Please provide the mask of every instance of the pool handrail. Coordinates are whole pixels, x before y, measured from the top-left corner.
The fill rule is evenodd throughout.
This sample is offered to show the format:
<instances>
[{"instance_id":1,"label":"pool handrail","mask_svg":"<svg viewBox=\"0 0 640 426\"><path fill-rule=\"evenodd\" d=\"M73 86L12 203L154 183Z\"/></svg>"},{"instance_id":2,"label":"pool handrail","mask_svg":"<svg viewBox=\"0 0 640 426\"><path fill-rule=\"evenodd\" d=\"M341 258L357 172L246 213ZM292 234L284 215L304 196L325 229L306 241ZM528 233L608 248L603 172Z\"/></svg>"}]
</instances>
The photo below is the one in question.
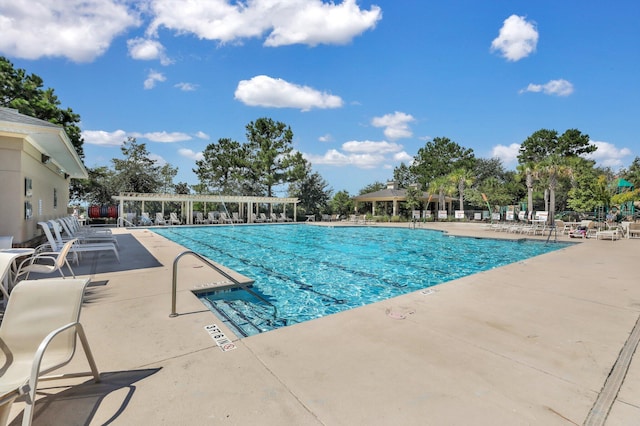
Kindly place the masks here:
<instances>
[{"instance_id":1,"label":"pool handrail","mask_svg":"<svg viewBox=\"0 0 640 426\"><path fill-rule=\"evenodd\" d=\"M172 301L171 312L169 316L171 318L176 317L179 315L176 311L177 291L177 269L178 261L184 256L189 254L199 259L234 284L239 286L267 304L274 308L274 317L277 317L277 308L272 304L259 295L249 289L246 285L242 283L205 257L193 251L188 250L181 253L174 259L173 266L172 293Z\"/></svg>"}]
</instances>

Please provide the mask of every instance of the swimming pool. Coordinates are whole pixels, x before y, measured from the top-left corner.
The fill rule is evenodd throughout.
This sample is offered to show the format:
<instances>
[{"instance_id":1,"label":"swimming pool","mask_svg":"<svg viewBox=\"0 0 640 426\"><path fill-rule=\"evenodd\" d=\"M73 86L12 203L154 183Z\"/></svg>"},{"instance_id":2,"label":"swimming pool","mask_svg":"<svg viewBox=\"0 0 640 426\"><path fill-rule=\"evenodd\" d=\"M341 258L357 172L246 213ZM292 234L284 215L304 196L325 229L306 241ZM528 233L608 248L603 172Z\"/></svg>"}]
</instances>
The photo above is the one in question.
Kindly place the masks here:
<instances>
[{"instance_id":1,"label":"swimming pool","mask_svg":"<svg viewBox=\"0 0 640 426\"><path fill-rule=\"evenodd\" d=\"M288 225L225 226L160 228L152 231L256 281L250 290L236 289L207 293L198 295L205 305L220 317L239 337L251 335L328 315L422 289L482 271L502 266L565 247L568 243L547 243L543 241L456 237L437 231L421 229L370 227L325 227L294 224Z\"/></svg>"}]
</instances>

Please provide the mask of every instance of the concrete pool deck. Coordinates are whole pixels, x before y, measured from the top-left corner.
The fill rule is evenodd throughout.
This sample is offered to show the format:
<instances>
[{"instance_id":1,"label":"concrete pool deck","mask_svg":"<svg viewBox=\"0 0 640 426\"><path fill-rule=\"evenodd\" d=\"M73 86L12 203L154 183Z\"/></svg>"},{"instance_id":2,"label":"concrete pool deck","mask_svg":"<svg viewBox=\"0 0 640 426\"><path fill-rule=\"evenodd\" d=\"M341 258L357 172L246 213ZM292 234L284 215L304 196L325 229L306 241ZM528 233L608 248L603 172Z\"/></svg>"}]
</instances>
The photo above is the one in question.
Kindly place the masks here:
<instances>
[{"instance_id":1,"label":"concrete pool deck","mask_svg":"<svg viewBox=\"0 0 640 426\"><path fill-rule=\"evenodd\" d=\"M143 264L126 245L120 244L121 269L111 272L90 274L94 284L89 288L81 318L103 379L99 385L82 379L68 380L69 388L52 381L40 383L34 425L54 424L173 425L390 425L561 425L586 424L633 425L640 419L640 358L633 357L633 331L640 314L640 240L575 240L571 247L433 287L431 291L420 291L346 312L239 340L190 292L224 280L191 255L180 259L176 318L169 318L173 259L185 249L145 229L114 229L116 235L135 238L162 266ZM427 227L475 237L519 238L523 236L487 231L475 224L436 223ZM618 359L631 359L628 371L622 366L620 391L603 388ZM236 347L224 353L204 327L216 323ZM86 371L86 361L80 352L63 371ZM9 424L20 424L24 403L14 403ZM597 402L600 393L614 401L609 412L607 403ZM99 261L114 262L107 255ZM138 269L125 268L132 261Z\"/></svg>"}]
</instances>

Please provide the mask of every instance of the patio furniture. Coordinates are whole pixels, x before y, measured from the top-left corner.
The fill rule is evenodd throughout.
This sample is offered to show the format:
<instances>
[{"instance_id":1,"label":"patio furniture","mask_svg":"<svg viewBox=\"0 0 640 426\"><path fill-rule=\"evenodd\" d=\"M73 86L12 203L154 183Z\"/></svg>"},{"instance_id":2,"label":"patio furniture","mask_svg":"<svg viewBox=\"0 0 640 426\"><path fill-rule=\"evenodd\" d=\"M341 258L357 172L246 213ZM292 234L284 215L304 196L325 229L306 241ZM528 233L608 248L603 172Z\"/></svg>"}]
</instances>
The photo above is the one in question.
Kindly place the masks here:
<instances>
[{"instance_id":1,"label":"patio furniture","mask_svg":"<svg viewBox=\"0 0 640 426\"><path fill-rule=\"evenodd\" d=\"M43 252L37 253L21 262L17 269L15 280L17 282L20 276L26 274L25 279L28 279L31 272L38 273L49 274L58 271L64 280L65 276L61 268L66 265L74 279L75 275L67 259L72 246L78 240L74 239L65 243L59 252Z\"/></svg>"},{"instance_id":2,"label":"patio furniture","mask_svg":"<svg viewBox=\"0 0 640 426\"><path fill-rule=\"evenodd\" d=\"M627 228L628 232L628 234L627 232L628 238L640 238L640 223L630 223Z\"/></svg>"},{"instance_id":3,"label":"patio furniture","mask_svg":"<svg viewBox=\"0 0 640 426\"><path fill-rule=\"evenodd\" d=\"M71 247L71 253L77 254L87 252L112 251L120 263L119 256L115 243L88 243L86 244L76 244ZM46 222L38 222L38 225L42 228L45 233L51 252L59 252L65 244L60 238L54 238L48 223Z\"/></svg>"},{"instance_id":4,"label":"patio furniture","mask_svg":"<svg viewBox=\"0 0 640 426\"><path fill-rule=\"evenodd\" d=\"M0 249L8 249L12 248L12 246L13 236L0 236Z\"/></svg>"},{"instance_id":5,"label":"patio furniture","mask_svg":"<svg viewBox=\"0 0 640 426\"><path fill-rule=\"evenodd\" d=\"M162 213L161 212L157 212L155 218L155 225L166 225L167 223L167 222L164 218Z\"/></svg>"},{"instance_id":6,"label":"patio furniture","mask_svg":"<svg viewBox=\"0 0 640 426\"><path fill-rule=\"evenodd\" d=\"M28 280L20 282L14 289L9 300L0 328L0 339L3 343L5 362L0 374L0 424L5 424L12 404L16 399L24 399L26 403L22 422L23 426L32 424L38 381L93 375L95 382L100 382L100 377L83 329L79 321L84 291L89 281L88 277L83 279L54 279ZM76 347L76 336L79 337L91 371L53 376L42 376L68 364L73 358Z\"/></svg>"}]
</instances>

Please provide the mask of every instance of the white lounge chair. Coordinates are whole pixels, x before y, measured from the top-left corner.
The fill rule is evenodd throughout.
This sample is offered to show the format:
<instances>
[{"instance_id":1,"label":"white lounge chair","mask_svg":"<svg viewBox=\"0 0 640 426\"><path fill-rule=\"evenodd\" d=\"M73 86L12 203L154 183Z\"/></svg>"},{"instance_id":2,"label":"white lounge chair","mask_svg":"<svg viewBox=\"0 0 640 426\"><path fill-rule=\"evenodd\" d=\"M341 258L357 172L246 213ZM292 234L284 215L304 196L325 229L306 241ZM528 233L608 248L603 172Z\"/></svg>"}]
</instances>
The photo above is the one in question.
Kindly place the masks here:
<instances>
[{"instance_id":1,"label":"white lounge chair","mask_svg":"<svg viewBox=\"0 0 640 426\"><path fill-rule=\"evenodd\" d=\"M153 221L150 218L148 212L142 212L141 215L139 223L139 225L146 226L148 226L153 225Z\"/></svg>"},{"instance_id":2,"label":"white lounge chair","mask_svg":"<svg viewBox=\"0 0 640 426\"><path fill-rule=\"evenodd\" d=\"M212 224L216 224L218 223L218 219L216 216L215 212L211 211L212 212L208 212L208 223Z\"/></svg>"},{"instance_id":3,"label":"white lounge chair","mask_svg":"<svg viewBox=\"0 0 640 426\"><path fill-rule=\"evenodd\" d=\"M198 224L203 224L207 223L202 212L196 212L196 216L195 223Z\"/></svg>"},{"instance_id":4,"label":"white lounge chair","mask_svg":"<svg viewBox=\"0 0 640 426\"><path fill-rule=\"evenodd\" d=\"M175 212L171 212L170 215L169 223L172 225L181 225L182 223L180 219L178 219L177 215Z\"/></svg>"},{"instance_id":5,"label":"white lounge chair","mask_svg":"<svg viewBox=\"0 0 640 426\"><path fill-rule=\"evenodd\" d=\"M220 212L219 217L220 223L226 223L233 224L233 219L229 218L225 212Z\"/></svg>"},{"instance_id":6,"label":"white lounge chair","mask_svg":"<svg viewBox=\"0 0 640 426\"><path fill-rule=\"evenodd\" d=\"M157 212L155 218L155 225L166 225L167 223L167 222L164 218L162 213L161 212Z\"/></svg>"},{"instance_id":7,"label":"white lounge chair","mask_svg":"<svg viewBox=\"0 0 640 426\"><path fill-rule=\"evenodd\" d=\"M260 213L260 220L263 222L271 222L271 219L267 217L265 213Z\"/></svg>"},{"instance_id":8,"label":"white lounge chair","mask_svg":"<svg viewBox=\"0 0 640 426\"><path fill-rule=\"evenodd\" d=\"M290 218L286 216L286 215L283 211L282 213L281 211L279 220L285 222L291 222L293 219Z\"/></svg>"},{"instance_id":9,"label":"white lounge chair","mask_svg":"<svg viewBox=\"0 0 640 426\"><path fill-rule=\"evenodd\" d=\"M13 289L0 328L0 340L3 344L4 364L0 373L0 424L6 423L12 403L19 398L26 401L22 425L30 425L33 418L38 381L84 376L93 376L96 383L100 381L99 373L83 329L79 321L84 291L89 281L88 277L83 279L58 279L26 280L21 282ZM73 358L76 347L76 335L80 341L91 371L87 372L44 377L48 373L68 364ZM48 422L55 423L54 419L47 419Z\"/></svg>"},{"instance_id":10,"label":"white lounge chair","mask_svg":"<svg viewBox=\"0 0 640 426\"><path fill-rule=\"evenodd\" d=\"M233 212L232 215L232 221L235 223L243 223L244 221L241 217L240 219L238 212Z\"/></svg>"},{"instance_id":11,"label":"white lounge chair","mask_svg":"<svg viewBox=\"0 0 640 426\"><path fill-rule=\"evenodd\" d=\"M77 217L73 216L68 216L64 218L66 220L74 234L85 235L108 235L113 234L109 228L100 227L82 226L79 221Z\"/></svg>"},{"instance_id":12,"label":"white lounge chair","mask_svg":"<svg viewBox=\"0 0 640 426\"><path fill-rule=\"evenodd\" d=\"M92 243L90 242L99 243L110 242L118 246L118 243L116 237L110 233L97 233L93 232L89 233L85 232L81 232L77 230L72 230L69 221L64 218L53 221L49 221L50 223L57 222L63 229L67 237L62 237L63 241L65 240L76 239L81 243Z\"/></svg>"},{"instance_id":13,"label":"white lounge chair","mask_svg":"<svg viewBox=\"0 0 640 426\"><path fill-rule=\"evenodd\" d=\"M61 268L66 265L74 279L75 275L69 263L67 258L73 245L78 241L74 239L65 243L59 252L43 252L37 253L25 260L18 266L15 278L16 283L19 280L20 276L25 275L25 279L28 279L31 272L38 273L49 274L58 271L62 278L66 278Z\"/></svg>"},{"instance_id":14,"label":"white lounge chair","mask_svg":"<svg viewBox=\"0 0 640 426\"><path fill-rule=\"evenodd\" d=\"M86 252L107 251L112 251L119 262L119 255L115 244L111 243L89 243L85 244L76 244L71 247L71 253L77 254ZM54 232L56 232L57 237L55 239L47 222L39 222L39 224L45 233L51 252L59 252L65 244L60 237L59 239L59 232L54 226Z\"/></svg>"}]
</instances>

